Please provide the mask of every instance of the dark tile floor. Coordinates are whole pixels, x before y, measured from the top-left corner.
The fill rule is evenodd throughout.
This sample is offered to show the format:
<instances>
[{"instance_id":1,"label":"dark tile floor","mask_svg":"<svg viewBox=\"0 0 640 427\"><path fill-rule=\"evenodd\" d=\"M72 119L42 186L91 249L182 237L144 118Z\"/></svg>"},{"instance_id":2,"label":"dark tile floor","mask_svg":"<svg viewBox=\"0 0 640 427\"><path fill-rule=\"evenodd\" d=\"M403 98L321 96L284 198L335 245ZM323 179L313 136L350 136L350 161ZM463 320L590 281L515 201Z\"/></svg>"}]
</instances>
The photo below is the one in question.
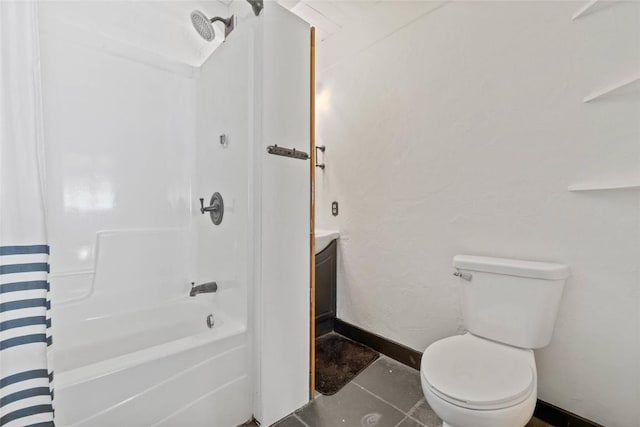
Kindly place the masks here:
<instances>
[{"instance_id":1,"label":"dark tile floor","mask_svg":"<svg viewBox=\"0 0 640 427\"><path fill-rule=\"evenodd\" d=\"M421 388L419 372L387 357L382 356L361 373L354 380L333 396L318 395L312 402L273 425L279 427L375 427L440 427L442 422L426 402ZM526 427L553 427L534 418Z\"/></svg>"}]
</instances>

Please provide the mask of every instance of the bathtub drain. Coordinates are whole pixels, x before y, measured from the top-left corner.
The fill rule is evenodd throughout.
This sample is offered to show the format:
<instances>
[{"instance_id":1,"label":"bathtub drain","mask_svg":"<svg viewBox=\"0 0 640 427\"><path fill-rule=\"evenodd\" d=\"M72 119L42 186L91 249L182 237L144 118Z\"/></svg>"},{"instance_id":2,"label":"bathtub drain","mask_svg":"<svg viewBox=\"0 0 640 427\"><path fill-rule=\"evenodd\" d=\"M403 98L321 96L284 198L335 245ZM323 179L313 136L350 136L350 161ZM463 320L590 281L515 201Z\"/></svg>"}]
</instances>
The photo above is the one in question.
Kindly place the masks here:
<instances>
[{"instance_id":1,"label":"bathtub drain","mask_svg":"<svg viewBox=\"0 0 640 427\"><path fill-rule=\"evenodd\" d=\"M206 319L207 326L210 328L213 328L214 324L214 319L212 314L209 314Z\"/></svg>"}]
</instances>

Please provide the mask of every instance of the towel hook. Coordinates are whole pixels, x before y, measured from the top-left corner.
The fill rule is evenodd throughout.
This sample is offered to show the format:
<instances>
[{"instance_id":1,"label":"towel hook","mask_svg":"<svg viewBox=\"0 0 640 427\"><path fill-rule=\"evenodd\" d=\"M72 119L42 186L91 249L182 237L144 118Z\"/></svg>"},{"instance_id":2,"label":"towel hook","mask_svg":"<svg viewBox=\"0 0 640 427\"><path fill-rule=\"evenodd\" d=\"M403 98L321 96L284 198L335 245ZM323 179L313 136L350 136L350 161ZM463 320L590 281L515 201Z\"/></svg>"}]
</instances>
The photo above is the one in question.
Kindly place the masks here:
<instances>
[{"instance_id":1,"label":"towel hook","mask_svg":"<svg viewBox=\"0 0 640 427\"><path fill-rule=\"evenodd\" d=\"M325 165L324 163L320 164L318 162L318 150L319 150L324 153L326 149L326 146L322 145L323 146L316 146L315 148L316 152L316 156L315 161L316 161L315 166L323 170L325 169Z\"/></svg>"}]
</instances>

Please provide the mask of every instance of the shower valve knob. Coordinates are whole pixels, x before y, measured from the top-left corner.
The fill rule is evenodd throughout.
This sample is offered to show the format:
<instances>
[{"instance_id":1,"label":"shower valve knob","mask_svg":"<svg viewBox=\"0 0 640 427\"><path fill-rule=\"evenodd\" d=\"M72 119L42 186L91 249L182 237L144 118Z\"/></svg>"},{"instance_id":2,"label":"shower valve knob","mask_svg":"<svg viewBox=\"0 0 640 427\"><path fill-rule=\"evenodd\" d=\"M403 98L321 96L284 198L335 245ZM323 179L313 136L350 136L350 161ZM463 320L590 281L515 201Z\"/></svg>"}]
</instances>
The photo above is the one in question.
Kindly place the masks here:
<instances>
[{"instance_id":1,"label":"shower valve knob","mask_svg":"<svg viewBox=\"0 0 640 427\"><path fill-rule=\"evenodd\" d=\"M206 212L218 212L220 207L219 203L215 202L214 202L209 206L205 207L204 204L204 198L200 198L201 210L200 208L202 215Z\"/></svg>"},{"instance_id":2,"label":"shower valve knob","mask_svg":"<svg viewBox=\"0 0 640 427\"><path fill-rule=\"evenodd\" d=\"M212 195L209 206L204 207L204 198L199 198L201 207L200 210L202 214L209 212L212 221L215 225L219 225L222 221L223 216L224 212L224 203L221 194L217 192Z\"/></svg>"}]
</instances>

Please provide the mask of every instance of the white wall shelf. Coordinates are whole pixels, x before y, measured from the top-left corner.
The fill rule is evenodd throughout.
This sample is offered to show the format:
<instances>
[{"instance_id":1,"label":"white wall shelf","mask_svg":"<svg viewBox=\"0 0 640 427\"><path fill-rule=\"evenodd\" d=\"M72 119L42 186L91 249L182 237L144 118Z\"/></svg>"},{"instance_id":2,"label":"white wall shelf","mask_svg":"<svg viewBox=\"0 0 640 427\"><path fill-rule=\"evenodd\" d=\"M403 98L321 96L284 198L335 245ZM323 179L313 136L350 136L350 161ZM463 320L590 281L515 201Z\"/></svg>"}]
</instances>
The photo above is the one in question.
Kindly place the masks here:
<instances>
[{"instance_id":1,"label":"white wall shelf","mask_svg":"<svg viewBox=\"0 0 640 427\"><path fill-rule=\"evenodd\" d=\"M637 85L640 89L640 73L630 78L622 81L599 91L594 92L584 98L583 102L587 103L598 99L617 91L621 89L633 85Z\"/></svg>"},{"instance_id":2,"label":"white wall shelf","mask_svg":"<svg viewBox=\"0 0 640 427\"><path fill-rule=\"evenodd\" d=\"M583 16L597 4L599 0L591 0L581 8L572 16L572 20L575 20Z\"/></svg>"},{"instance_id":3,"label":"white wall shelf","mask_svg":"<svg viewBox=\"0 0 640 427\"><path fill-rule=\"evenodd\" d=\"M572 20L576 20L586 15L599 3L605 3L600 0L591 0L587 3L581 8L572 16Z\"/></svg>"},{"instance_id":4,"label":"white wall shelf","mask_svg":"<svg viewBox=\"0 0 640 427\"><path fill-rule=\"evenodd\" d=\"M572 192L589 191L600 191L623 190L640 189L640 180L625 182L621 181L617 182L606 182L586 184L576 184L568 186L568 191Z\"/></svg>"}]
</instances>

